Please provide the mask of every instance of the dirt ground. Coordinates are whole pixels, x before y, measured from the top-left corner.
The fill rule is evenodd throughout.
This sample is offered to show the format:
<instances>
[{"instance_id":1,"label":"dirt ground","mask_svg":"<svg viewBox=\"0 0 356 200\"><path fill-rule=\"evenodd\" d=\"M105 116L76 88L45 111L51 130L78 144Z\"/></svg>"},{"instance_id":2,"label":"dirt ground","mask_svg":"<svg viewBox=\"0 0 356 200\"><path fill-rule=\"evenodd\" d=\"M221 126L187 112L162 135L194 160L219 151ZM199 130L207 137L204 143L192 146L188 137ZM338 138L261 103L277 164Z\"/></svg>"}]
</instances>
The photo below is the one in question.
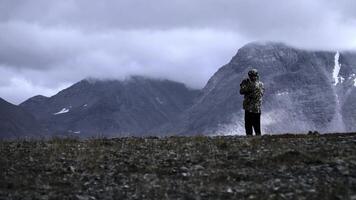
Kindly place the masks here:
<instances>
[{"instance_id":1,"label":"dirt ground","mask_svg":"<svg viewBox=\"0 0 356 200\"><path fill-rule=\"evenodd\" d=\"M228 136L215 137L195 136L197 137L140 138L96 139L82 140L70 138L65 139L0 141L0 199L76 199L80 200L111 199L349 199L356 200L356 132L346 134L305 135L279 135L256 137Z\"/></svg>"}]
</instances>

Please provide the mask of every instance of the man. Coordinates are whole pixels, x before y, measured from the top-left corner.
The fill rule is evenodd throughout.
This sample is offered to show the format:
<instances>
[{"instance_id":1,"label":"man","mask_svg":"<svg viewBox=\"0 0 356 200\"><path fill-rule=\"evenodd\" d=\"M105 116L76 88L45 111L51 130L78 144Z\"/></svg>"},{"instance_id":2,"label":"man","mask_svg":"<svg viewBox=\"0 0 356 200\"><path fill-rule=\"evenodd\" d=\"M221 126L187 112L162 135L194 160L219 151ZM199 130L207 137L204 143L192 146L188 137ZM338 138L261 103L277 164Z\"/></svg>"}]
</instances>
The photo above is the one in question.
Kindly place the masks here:
<instances>
[{"instance_id":1,"label":"man","mask_svg":"<svg viewBox=\"0 0 356 200\"><path fill-rule=\"evenodd\" d=\"M252 127L254 130L256 135L261 135L261 129L260 125L261 111L262 97L264 93L264 88L263 84L259 79L259 75L257 69L253 69L248 72L248 76L249 78L243 80L240 85L240 95L244 95L243 108L245 111L245 125L246 135L251 137L253 132Z\"/></svg>"}]
</instances>

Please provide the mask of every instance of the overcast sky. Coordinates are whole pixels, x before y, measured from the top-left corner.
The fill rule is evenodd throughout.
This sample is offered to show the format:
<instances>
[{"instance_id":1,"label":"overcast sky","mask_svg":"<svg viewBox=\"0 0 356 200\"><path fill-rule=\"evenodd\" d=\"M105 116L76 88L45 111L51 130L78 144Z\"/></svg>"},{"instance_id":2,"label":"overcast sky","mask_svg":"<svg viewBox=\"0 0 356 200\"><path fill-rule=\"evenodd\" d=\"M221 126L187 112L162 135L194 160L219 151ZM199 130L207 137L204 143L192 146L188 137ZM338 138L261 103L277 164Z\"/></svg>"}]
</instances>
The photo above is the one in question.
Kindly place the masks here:
<instances>
[{"instance_id":1,"label":"overcast sky","mask_svg":"<svg viewBox=\"0 0 356 200\"><path fill-rule=\"evenodd\" d=\"M121 79L130 75L143 75L156 78L165 78L185 83L192 88L202 88L217 69L228 62L241 46L249 42L260 40L285 42L298 47L329 50L356 49L356 0L340 0L336 1L324 0L167 0L15 0L0 0L0 97L17 104L32 96L39 94L50 96L62 89L86 77Z\"/></svg>"}]
</instances>

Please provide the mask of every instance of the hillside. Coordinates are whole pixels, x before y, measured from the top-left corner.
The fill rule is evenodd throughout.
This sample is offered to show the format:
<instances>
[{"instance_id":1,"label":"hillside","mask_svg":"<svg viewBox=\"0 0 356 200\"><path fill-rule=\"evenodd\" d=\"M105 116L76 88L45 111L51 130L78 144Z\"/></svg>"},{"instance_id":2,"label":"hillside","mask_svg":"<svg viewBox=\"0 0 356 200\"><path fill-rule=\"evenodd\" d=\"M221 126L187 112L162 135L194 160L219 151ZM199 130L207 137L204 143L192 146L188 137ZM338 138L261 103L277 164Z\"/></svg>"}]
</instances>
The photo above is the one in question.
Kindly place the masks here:
<instances>
[{"instance_id":1,"label":"hillside","mask_svg":"<svg viewBox=\"0 0 356 200\"><path fill-rule=\"evenodd\" d=\"M34 116L20 107L12 104L8 102L1 98L0 99L0 139L6 138L31 137L39 137L45 134L44 130Z\"/></svg>"},{"instance_id":2,"label":"hillside","mask_svg":"<svg viewBox=\"0 0 356 200\"><path fill-rule=\"evenodd\" d=\"M87 79L81 81L61 91L57 94L50 97L36 96L27 100L19 105L21 107L34 115L49 131L53 135L76 135L82 137L87 137L100 135L111 136L140 136L152 134L151 130L163 124L175 121L176 117L186 109L192 105L199 91L187 88L184 84L166 80L152 79L139 76L134 76L124 80L109 80Z\"/></svg>"},{"instance_id":3,"label":"hillside","mask_svg":"<svg viewBox=\"0 0 356 200\"><path fill-rule=\"evenodd\" d=\"M348 134L308 135L280 135L256 137L209 137L199 136L195 137L143 138L93 139L87 140L65 139L54 139L47 141L28 141L24 140L0 142L0 199L71 199L85 200L98 199L356 199L356 132Z\"/></svg>"}]
</instances>

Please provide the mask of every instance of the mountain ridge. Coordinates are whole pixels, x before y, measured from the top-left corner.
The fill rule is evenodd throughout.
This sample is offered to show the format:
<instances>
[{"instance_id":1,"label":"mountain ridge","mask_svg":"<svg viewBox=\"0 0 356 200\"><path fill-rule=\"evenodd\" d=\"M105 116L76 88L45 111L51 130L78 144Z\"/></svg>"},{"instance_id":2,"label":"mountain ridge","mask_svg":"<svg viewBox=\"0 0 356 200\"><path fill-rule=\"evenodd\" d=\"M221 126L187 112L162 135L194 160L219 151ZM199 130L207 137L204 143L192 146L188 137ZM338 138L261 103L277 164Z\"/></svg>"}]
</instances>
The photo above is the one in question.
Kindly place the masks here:
<instances>
[{"instance_id":1,"label":"mountain ridge","mask_svg":"<svg viewBox=\"0 0 356 200\"><path fill-rule=\"evenodd\" d=\"M124 80L103 80L91 78L84 79L50 97L46 97L39 95L31 98L18 105L33 114L50 132L70 134L76 133L82 136L97 134L112 136L175 135L193 135L200 134L209 135L244 134L242 102L243 97L238 93L240 81L247 76L247 71L252 68L258 69L262 80L265 84L266 91L262 106L262 123L263 133L305 132L311 130L316 130L320 132L354 131L356 122L356 63L356 53L349 51L316 51L297 48L278 42L252 42L241 47L228 63L218 69L201 90L196 90L189 88L183 84L165 79L156 79L139 76L133 76Z\"/></svg>"},{"instance_id":2,"label":"mountain ridge","mask_svg":"<svg viewBox=\"0 0 356 200\"><path fill-rule=\"evenodd\" d=\"M133 76L125 81L115 80L89 80L85 79L47 99L43 98L37 105L31 98L19 105L28 111L34 113L37 119L43 122L49 130L53 130L59 134L77 133L79 135L92 135L101 134L114 136L131 135L136 135L138 136L148 134L153 127L174 119L176 115L191 105L193 100L199 91L187 88L184 84L166 80L153 79L140 76Z\"/></svg>"}]
</instances>

